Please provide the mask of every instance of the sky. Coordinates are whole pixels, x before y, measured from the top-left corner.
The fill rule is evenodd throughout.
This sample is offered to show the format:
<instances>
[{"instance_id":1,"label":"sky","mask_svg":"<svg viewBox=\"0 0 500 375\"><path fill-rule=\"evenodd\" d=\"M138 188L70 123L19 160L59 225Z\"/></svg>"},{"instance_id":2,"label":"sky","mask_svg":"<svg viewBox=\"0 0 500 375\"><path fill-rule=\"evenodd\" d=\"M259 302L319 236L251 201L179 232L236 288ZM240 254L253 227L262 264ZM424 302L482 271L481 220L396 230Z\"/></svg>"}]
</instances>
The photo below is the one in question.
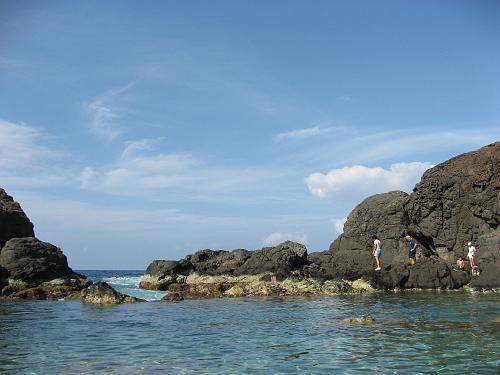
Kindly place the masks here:
<instances>
[{"instance_id":1,"label":"sky","mask_svg":"<svg viewBox=\"0 0 500 375\"><path fill-rule=\"evenodd\" d=\"M33 222L37 238L60 246L74 269L145 269L153 259L179 259L200 249L256 249L289 239L306 244L309 252L325 250L341 232L348 213L367 196L392 190L411 191L425 170L452 157L500 140L500 3L496 1L196 1L32 1L0 0L0 186L16 199Z\"/></svg>"}]
</instances>

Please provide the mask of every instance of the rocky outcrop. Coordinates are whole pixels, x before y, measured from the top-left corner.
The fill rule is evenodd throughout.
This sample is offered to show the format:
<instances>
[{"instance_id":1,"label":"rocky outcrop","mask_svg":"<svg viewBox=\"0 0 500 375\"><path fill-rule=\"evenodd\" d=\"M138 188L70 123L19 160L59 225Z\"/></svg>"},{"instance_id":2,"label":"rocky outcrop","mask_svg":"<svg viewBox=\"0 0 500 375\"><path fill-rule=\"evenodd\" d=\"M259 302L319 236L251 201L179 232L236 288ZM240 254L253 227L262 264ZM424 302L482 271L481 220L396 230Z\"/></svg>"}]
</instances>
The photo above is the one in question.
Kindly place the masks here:
<instances>
[{"instance_id":1,"label":"rocky outcrop","mask_svg":"<svg viewBox=\"0 0 500 375\"><path fill-rule=\"evenodd\" d=\"M34 237L33 225L23 211L18 203L2 189L0 189L0 299L59 299L71 296L88 286L90 282L83 276L75 273L68 265L66 257L58 247L41 241Z\"/></svg>"},{"instance_id":2,"label":"rocky outcrop","mask_svg":"<svg viewBox=\"0 0 500 375\"><path fill-rule=\"evenodd\" d=\"M18 279L9 279L7 285L1 290L0 299L8 299L12 300L23 299L32 299L41 300L52 299L56 300L65 299L80 299L80 291L92 284L90 281L85 278L76 277L72 278L60 278L41 283L34 286Z\"/></svg>"},{"instance_id":3,"label":"rocky outcrop","mask_svg":"<svg viewBox=\"0 0 500 375\"><path fill-rule=\"evenodd\" d=\"M234 296L273 293L279 295L289 295L294 293L289 290L283 291L282 281L298 285L303 281L309 286L302 293L324 293L323 287L316 287L330 280L346 279L351 281L362 278L365 284L380 289L454 289L469 285L477 289L500 285L500 238L498 229L500 206L500 143L495 143L476 151L461 155L428 170L411 195L398 191L371 196L358 205L348 217L342 234L332 243L328 251L308 254L303 245L287 242L274 248L265 248L257 251L237 250L231 252L223 251L202 250L180 261L155 261L148 268L140 286L145 288L175 291L189 297L206 296ZM477 240L479 250L476 260L480 265L482 272L479 276L472 276L469 267L466 272L453 270L456 257L466 255L467 241ZM372 235L377 235L383 243L382 270L375 273L371 253ZM406 264L408 255L404 238L407 233L413 235L418 242L416 265L410 266ZM185 281L193 276L228 276L231 280L222 279L211 283ZM237 277L262 275L258 281L242 282Z\"/></svg>"},{"instance_id":4,"label":"rocky outcrop","mask_svg":"<svg viewBox=\"0 0 500 375\"><path fill-rule=\"evenodd\" d=\"M2 249L0 256L0 266L6 271L7 277L11 279L22 280L29 285L35 285L58 278L69 278L73 275L80 277L80 275L75 275L73 271L68 265L66 257L59 248L49 243L43 242L33 237L27 237L25 238L14 238L9 240Z\"/></svg>"},{"instance_id":5,"label":"rocky outcrop","mask_svg":"<svg viewBox=\"0 0 500 375\"><path fill-rule=\"evenodd\" d=\"M161 301L168 302L178 302L184 300L184 297L179 293L173 292L165 295L161 300Z\"/></svg>"},{"instance_id":6,"label":"rocky outcrop","mask_svg":"<svg viewBox=\"0 0 500 375\"><path fill-rule=\"evenodd\" d=\"M140 284L140 288L168 290L167 299L177 295L187 298L258 296L293 296L316 295L333 295L353 293L357 293L371 289L367 284L354 283L341 280L335 281L308 277L304 277L304 268L308 266L307 251L306 246L290 241L286 241L274 247L268 247L255 251L242 250L226 251L202 250L188 256L179 262L173 261L154 261L148 268Z\"/></svg>"},{"instance_id":7,"label":"rocky outcrop","mask_svg":"<svg viewBox=\"0 0 500 375\"><path fill-rule=\"evenodd\" d=\"M85 303L104 305L139 301L139 299L119 293L105 283L94 284L85 277L74 272L68 265L67 258L59 248L49 243L41 241L34 237L33 226L20 207L4 190L0 188L0 299L18 300L23 299L65 299L80 300Z\"/></svg>"},{"instance_id":8,"label":"rocky outcrop","mask_svg":"<svg viewBox=\"0 0 500 375\"><path fill-rule=\"evenodd\" d=\"M269 273L278 278L288 277L292 272L300 270L308 263L306 246L296 243L287 241L275 247L268 247L255 251L251 251L239 249L232 251L214 250L202 250L179 261L166 261L156 260L149 265L140 283L140 288L158 290L169 290L170 285L177 282L181 276L186 276L195 273L201 275L207 275L211 276L222 275L240 276L245 275L255 275Z\"/></svg>"},{"instance_id":9,"label":"rocky outcrop","mask_svg":"<svg viewBox=\"0 0 500 375\"><path fill-rule=\"evenodd\" d=\"M176 283L170 284L168 289L170 294L176 293L184 298L194 299L205 298L239 297L246 296L330 296L346 294L354 294L373 290L367 283L359 282L353 282L342 280L329 280L323 281L310 278L289 278L277 280L274 275L268 273L256 275L232 276L233 275L203 276L195 273L188 276L179 277Z\"/></svg>"},{"instance_id":10,"label":"rocky outcrop","mask_svg":"<svg viewBox=\"0 0 500 375\"><path fill-rule=\"evenodd\" d=\"M383 289L398 288L438 288L442 289L457 288L471 281L470 273L453 272L454 261L460 256L467 256L467 241L477 240L478 248L477 261L483 270L480 278L471 282L478 284L483 279L488 286L493 284L492 275L500 273L500 239L498 226L500 206L500 143L495 143L473 152L461 155L427 170L411 195L401 192L393 192L375 195L366 199L351 212L344 227L344 233L333 242L329 251L309 255L310 264L304 272L312 277L325 277L354 279L359 277L372 278L373 284ZM385 267L380 273L373 273L373 260L370 253L373 235L377 235L383 243L382 263ZM418 240L417 265L410 267L405 266L407 254L403 235L410 233Z\"/></svg>"},{"instance_id":11,"label":"rocky outcrop","mask_svg":"<svg viewBox=\"0 0 500 375\"><path fill-rule=\"evenodd\" d=\"M471 272L455 270L448 264L438 257L432 256L430 257L422 257L415 265L411 266L404 264L392 264L384 268L380 271L373 271L363 277L377 288L386 290L397 289L457 289L469 283L472 279Z\"/></svg>"},{"instance_id":12,"label":"rocky outcrop","mask_svg":"<svg viewBox=\"0 0 500 375\"><path fill-rule=\"evenodd\" d=\"M428 170L417 185L406 203L406 211L410 221L409 230L415 233L416 237L424 247L435 253L440 252L442 258L445 251L452 252L451 257L454 258L467 253L467 242L478 238L497 229L500 221L500 141L475 151L455 157Z\"/></svg>"},{"instance_id":13,"label":"rocky outcrop","mask_svg":"<svg viewBox=\"0 0 500 375\"><path fill-rule=\"evenodd\" d=\"M4 189L0 188L0 250L6 242L12 238L19 237L34 237L33 225L24 212L19 204L11 196L6 193Z\"/></svg>"},{"instance_id":14,"label":"rocky outcrop","mask_svg":"<svg viewBox=\"0 0 500 375\"><path fill-rule=\"evenodd\" d=\"M134 297L119 293L105 282L99 282L89 286L81 291L81 301L86 304L99 305L113 305L125 303L145 302L145 301Z\"/></svg>"},{"instance_id":15,"label":"rocky outcrop","mask_svg":"<svg viewBox=\"0 0 500 375\"><path fill-rule=\"evenodd\" d=\"M337 277L346 277L350 279L356 279L373 269L373 260L371 256L372 236L376 234L383 243L384 261L389 263L396 262L405 262L406 256L404 249L404 236L407 229L409 220L405 210L408 194L400 191L396 191L387 193L374 195L366 199L361 203L350 213L344 226L344 233L335 240L330 247L331 258L326 260L332 263L319 263L322 268L329 268L335 271L332 276Z\"/></svg>"},{"instance_id":16,"label":"rocky outcrop","mask_svg":"<svg viewBox=\"0 0 500 375\"><path fill-rule=\"evenodd\" d=\"M13 238L7 241L0 254L0 269L3 281L0 290L0 297L11 299L59 299L71 296L91 284L85 277L74 272L68 265L66 257L58 247L31 237L24 238Z\"/></svg>"}]
</instances>

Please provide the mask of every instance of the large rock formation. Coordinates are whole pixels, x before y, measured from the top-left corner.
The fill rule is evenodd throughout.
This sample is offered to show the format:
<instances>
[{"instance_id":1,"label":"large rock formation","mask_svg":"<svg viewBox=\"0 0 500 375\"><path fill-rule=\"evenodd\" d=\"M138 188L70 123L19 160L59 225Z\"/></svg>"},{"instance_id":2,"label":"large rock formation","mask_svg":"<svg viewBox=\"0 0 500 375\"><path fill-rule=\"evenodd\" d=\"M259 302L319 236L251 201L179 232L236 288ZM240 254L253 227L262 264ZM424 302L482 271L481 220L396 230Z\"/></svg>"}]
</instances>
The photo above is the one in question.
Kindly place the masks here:
<instances>
[{"instance_id":1,"label":"large rock formation","mask_svg":"<svg viewBox=\"0 0 500 375\"><path fill-rule=\"evenodd\" d=\"M268 247L255 251L251 251L239 249L232 251L214 250L202 250L179 261L168 261L156 260L149 265L140 284L140 288L158 290L168 290L170 284L174 283L182 276L186 276L192 273L211 276L224 275L240 276L245 275L257 275L269 273L278 278L283 278L289 275L294 271L300 270L308 263L306 246L296 243L287 241L275 247Z\"/></svg>"},{"instance_id":2,"label":"large rock formation","mask_svg":"<svg viewBox=\"0 0 500 375\"><path fill-rule=\"evenodd\" d=\"M33 225L24 212L19 204L11 196L6 193L4 189L0 188L0 250L8 240L15 237L34 237Z\"/></svg>"},{"instance_id":3,"label":"large rock formation","mask_svg":"<svg viewBox=\"0 0 500 375\"><path fill-rule=\"evenodd\" d=\"M500 141L477 150L453 158L426 171L421 180L416 186L406 205L406 211L410 220L409 230L413 231L423 246L443 257L446 251L453 252L452 258L467 254L467 242L492 232L498 227L500 220Z\"/></svg>"},{"instance_id":4,"label":"large rock formation","mask_svg":"<svg viewBox=\"0 0 500 375\"><path fill-rule=\"evenodd\" d=\"M411 195L401 192L393 192L375 195L366 199L351 212L344 227L344 233L332 243L329 251L309 255L310 264L305 272L314 277L344 277L350 279L361 277L369 278L373 276L373 281L379 288L457 288L470 281L470 277L452 271L453 264L458 257L467 255L467 241L477 240L479 250L477 260L483 269L481 280L487 280L484 284L496 286L487 274L499 273L500 241L498 226L500 215L500 143L495 143L476 151L461 155L436 166L425 173ZM388 268L379 273L372 273L373 266L371 253L372 235L377 235L383 242L382 264ZM406 233L412 234L419 241L417 266L409 267L404 265L407 256L404 239Z\"/></svg>"},{"instance_id":5,"label":"large rock formation","mask_svg":"<svg viewBox=\"0 0 500 375\"><path fill-rule=\"evenodd\" d=\"M49 243L41 241L34 237L33 226L17 202L0 187L0 299L78 299L86 303L103 304L112 304L138 301L138 299L117 292L107 284L94 284L85 277L74 272L68 265L66 256L62 253L61 249Z\"/></svg>"},{"instance_id":6,"label":"large rock formation","mask_svg":"<svg viewBox=\"0 0 500 375\"><path fill-rule=\"evenodd\" d=\"M14 238L9 240L2 249L0 256L0 265L4 270L9 278L24 281L31 285L34 285L57 278L74 276L75 274L68 265L66 257L59 248L49 243L43 242L33 237L27 237L23 238Z\"/></svg>"},{"instance_id":7,"label":"large rock formation","mask_svg":"<svg viewBox=\"0 0 500 375\"><path fill-rule=\"evenodd\" d=\"M257 251L236 250L232 252L203 250L180 261L155 261L148 268L140 286L146 288L168 290L192 297L201 295L218 296L249 295L262 288L264 294L277 288L275 284L257 287L259 280L314 280L321 284L330 279L343 279L354 280L360 278L379 289L393 289L398 288L453 289L468 285L477 289L500 287L500 238L498 224L500 220L500 143L495 143L476 151L461 155L428 170L410 195L398 191L375 195L366 199L351 212L344 227L344 233L333 242L328 251L308 254L302 245L288 242L273 248L267 248ZM481 275L472 277L471 272L453 270L454 263L458 256L466 254L467 241L477 240L478 248L477 262L482 270ZM382 270L375 272L371 253L372 235L377 235L383 243ZM412 266L406 264L408 255L405 246L404 234L412 234L418 241L417 264ZM324 294L324 287L315 288L310 285L305 289ZM218 276L217 282L199 281L209 277ZM260 275L262 279L252 280L249 275Z\"/></svg>"},{"instance_id":8,"label":"large rock formation","mask_svg":"<svg viewBox=\"0 0 500 375\"><path fill-rule=\"evenodd\" d=\"M58 247L31 237L24 238L13 238L7 241L0 254L0 266L3 282L0 291L0 296L4 298L17 299L57 299L64 298L78 292L91 283L85 277L76 273L68 266L66 257Z\"/></svg>"},{"instance_id":9,"label":"large rock formation","mask_svg":"<svg viewBox=\"0 0 500 375\"><path fill-rule=\"evenodd\" d=\"M405 256L403 238L409 222L405 209L405 205L409 195L400 191L386 193L374 195L366 199L351 212L344 226L344 233L335 240L330 247L331 257L330 263L323 264L324 267L329 267L336 270L335 276L353 278L357 278L373 269L373 259L370 255L373 241L372 236L377 235L383 244L384 262L404 262Z\"/></svg>"}]
</instances>

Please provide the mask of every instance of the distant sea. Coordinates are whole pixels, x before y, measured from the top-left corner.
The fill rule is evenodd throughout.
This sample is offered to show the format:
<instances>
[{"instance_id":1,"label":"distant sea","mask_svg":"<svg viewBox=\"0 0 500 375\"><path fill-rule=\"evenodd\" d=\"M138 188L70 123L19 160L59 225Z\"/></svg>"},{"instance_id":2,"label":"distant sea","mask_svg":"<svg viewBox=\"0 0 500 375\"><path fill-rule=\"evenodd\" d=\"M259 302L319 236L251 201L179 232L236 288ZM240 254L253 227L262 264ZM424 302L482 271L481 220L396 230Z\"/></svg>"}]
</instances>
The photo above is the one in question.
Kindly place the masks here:
<instances>
[{"instance_id":1,"label":"distant sea","mask_svg":"<svg viewBox=\"0 0 500 375\"><path fill-rule=\"evenodd\" d=\"M191 300L175 303L145 303L103 307L88 306L76 301L0 301L0 373L13 374L500 374L500 295L492 293L481 294L457 291L453 292L382 293L321 298L254 298ZM160 299L163 293L138 290L137 286L143 271L79 271L95 281L103 280L122 292L150 300ZM363 326L344 323L341 319L368 315L375 318L375 324Z\"/></svg>"}]
</instances>

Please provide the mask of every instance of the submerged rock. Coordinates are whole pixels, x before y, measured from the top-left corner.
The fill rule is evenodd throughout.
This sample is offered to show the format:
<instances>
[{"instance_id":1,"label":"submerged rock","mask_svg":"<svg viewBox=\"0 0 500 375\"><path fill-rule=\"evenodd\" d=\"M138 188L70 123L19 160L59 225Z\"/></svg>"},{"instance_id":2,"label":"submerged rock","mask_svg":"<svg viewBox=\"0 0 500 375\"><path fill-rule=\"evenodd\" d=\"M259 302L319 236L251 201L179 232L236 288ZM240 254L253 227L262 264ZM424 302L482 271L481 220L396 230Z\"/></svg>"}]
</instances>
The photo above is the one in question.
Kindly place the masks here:
<instances>
[{"instance_id":1,"label":"submerged rock","mask_svg":"<svg viewBox=\"0 0 500 375\"><path fill-rule=\"evenodd\" d=\"M367 317L352 317L344 318L342 321L345 323L354 324L367 325L375 323L375 319L374 318L370 316L365 316Z\"/></svg>"},{"instance_id":2,"label":"submerged rock","mask_svg":"<svg viewBox=\"0 0 500 375\"><path fill-rule=\"evenodd\" d=\"M184 297L179 293L173 292L165 295L161 300L162 301L164 301L175 302L184 300Z\"/></svg>"},{"instance_id":3,"label":"submerged rock","mask_svg":"<svg viewBox=\"0 0 500 375\"><path fill-rule=\"evenodd\" d=\"M83 303L97 305L112 305L124 303L144 302L145 301L131 296L119 293L105 282L99 282L89 286L81 291L81 300Z\"/></svg>"}]
</instances>

